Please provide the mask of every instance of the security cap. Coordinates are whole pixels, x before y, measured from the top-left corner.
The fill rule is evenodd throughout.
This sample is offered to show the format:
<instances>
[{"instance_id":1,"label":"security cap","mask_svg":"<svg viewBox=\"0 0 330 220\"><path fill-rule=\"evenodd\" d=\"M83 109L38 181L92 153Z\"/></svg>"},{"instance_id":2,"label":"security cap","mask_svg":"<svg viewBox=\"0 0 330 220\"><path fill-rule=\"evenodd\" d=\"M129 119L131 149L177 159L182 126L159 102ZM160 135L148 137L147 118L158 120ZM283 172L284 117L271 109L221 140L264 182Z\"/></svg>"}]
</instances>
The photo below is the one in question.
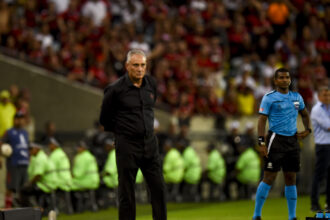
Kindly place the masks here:
<instances>
[{"instance_id":1,"label":"security cap","mask_svg":"<svg viewBox=\"0 0 330 220\"><path fill-rule=\"evenodd\" d=\"M9 91L5 90L2 90L0 94L0 98L5 98L9 99L10 98L10 94Z\"/></svg>"}]
</instances>

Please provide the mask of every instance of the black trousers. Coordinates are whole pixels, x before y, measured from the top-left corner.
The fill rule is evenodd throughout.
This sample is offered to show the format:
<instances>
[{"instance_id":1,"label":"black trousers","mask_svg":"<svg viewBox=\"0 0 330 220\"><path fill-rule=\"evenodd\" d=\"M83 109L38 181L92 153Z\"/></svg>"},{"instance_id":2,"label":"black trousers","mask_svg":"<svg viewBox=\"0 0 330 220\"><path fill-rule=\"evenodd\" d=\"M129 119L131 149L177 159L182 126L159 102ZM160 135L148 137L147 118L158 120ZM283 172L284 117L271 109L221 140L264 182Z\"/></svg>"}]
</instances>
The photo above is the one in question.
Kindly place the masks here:
<instances>
[{"instance_id":1,"label":"black trousers","mask_svg":"<svg viewBox=\"0 0 330 220\"><path fill-rule=\"evenodd\" d=\"M167 220L166 201L166 192L161 163L158 151L157 139L154 135L147 137L128 137L121 135L116 135L115 141L116 153L116 158L119 184L118 188L119 204L119 220L135 220L136 216L135 191L135 182L138 168L140 168L149 189L152 208L153 220Z\"/></svg>"},{"instance_id":2,"label":"black trousers","mask_svg":"<svg viewBox=\"0 0 330 220\"><path fill-rule=\"evenodd\" d=\"M319 204L320 184L326 177L326 201L329 206L330 202L330 144L326 145L322 145L316 144L315 148L316 154L316 160L315 169L312 186L311 197L311 201L312 205L317 205Z\"/></svg>"}]
</instances>

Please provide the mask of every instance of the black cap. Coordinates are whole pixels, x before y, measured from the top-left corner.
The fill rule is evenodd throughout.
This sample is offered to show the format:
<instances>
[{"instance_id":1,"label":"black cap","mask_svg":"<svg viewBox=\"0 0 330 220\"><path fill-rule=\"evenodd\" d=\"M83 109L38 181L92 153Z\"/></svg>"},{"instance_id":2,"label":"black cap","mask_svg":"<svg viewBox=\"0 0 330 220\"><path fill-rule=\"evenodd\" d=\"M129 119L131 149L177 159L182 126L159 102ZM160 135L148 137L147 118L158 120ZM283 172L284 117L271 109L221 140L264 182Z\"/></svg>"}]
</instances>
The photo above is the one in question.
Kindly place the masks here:
<instances>
[{"instance_id":1,"label":"black cap","mask_svg":"<svg viewBox=\"0 0 330 220\"><path fill-rule=\"evenodd\" d=\"M114 145L114 140L111 138L107 138L104 143L106 145Z\"/></svg>"},{"instance_id":2,"label":"black cap","mask_svg":"<svg viewBox=\"0 0 330 220\"><path fill-rule=\"evenodd\" d=\"M15 113L14 118L24 118L25 116L25 114L23 112L19 111Z\"/></svg>"},{"instance_id":3,"label":"black cap","mask_svg":"<svg viewBox=\"0 0 330 220\"><path fill-rule=\"evenodd\" d=\"M59 142L54 138L52 137L47 140L47 144L52 144L58 147L60 146Z\"/></svg>"},{"instance_id":4,"label":"black cap","mask_svg":"<svg viewBox=\"0 0 330 220\"><path fill-rule=\"evenodd\" d=\"M36 148L41 149L44 147L41 145L33 142L32 141L29 145L30 150L32 148Z\"/></svg>"},{"instance_id":5,"label":"black cap","mask_svg":"<svg viewBox=\"0 0 330 220\"><path fill-rule=\"evenodd\" d=\"M88 147L85 141L81 140L83 141L80 141L77 143L77 147L81 147L87 149Z\"/></svg>"}]
</instances>

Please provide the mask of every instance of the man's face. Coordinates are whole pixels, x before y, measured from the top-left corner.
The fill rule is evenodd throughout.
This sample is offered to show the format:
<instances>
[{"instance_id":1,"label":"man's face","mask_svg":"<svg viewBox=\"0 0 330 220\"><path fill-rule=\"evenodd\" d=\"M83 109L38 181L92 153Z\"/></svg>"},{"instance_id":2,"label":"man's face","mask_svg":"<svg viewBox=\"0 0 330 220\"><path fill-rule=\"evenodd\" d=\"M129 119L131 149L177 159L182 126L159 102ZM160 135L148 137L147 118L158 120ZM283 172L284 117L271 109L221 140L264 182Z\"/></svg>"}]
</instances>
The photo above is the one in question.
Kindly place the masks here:
<instances>
[{"instance_id":1,"label":"man's face","mask_svg":"<svg viewBox=\"0 0 330 220\"><path fill-rule=\"evenodd\" d=\"M274 82L277 87L282 89L286 89L289 88L290 84L291 84L291 80L289 72L279 72L277 76L277 78L275 78Z\"/></svg>"},{"instance_id":2,"label":"man's face","mask_svg":"<svg viewBox=\"0 0 330 220\"><path fill-rule=\"evenodd\" d=\"M319 101L325 104L330 104L330 90L326 89L325 89L321 91L320 91L318 95L318 99L321 100Z\"/></svg>"},{"instance_id":3,"label":"man's face","mask_svg":"<svg viewBox=\"0 0 330 220\"><path fill-rule=\"evenodd\" d=\"M134 81L142 80L146 72L146 59L143 55L139 54L133 54L131 57L130 61L126 63L126 68L128 72L129 77Z\"/></svg>"},{"instance_id":4,"label":"man's face","mask_svg":"<svg viewBox=\"0 0 330 220\"><path fill-rule=\"evenodd\" d=\"M14 126L17 128L22 128L23 127L25 122L25 118L23 117L15 117L14 120Z\"/></svg>"},{"instance_id":5,"label":"man's face","mask_svg":"<svg viewBox=\"0 0 330 220\"><path fill-rule=\"evenodd\" d=\"M30 149L30 154L33 156L38 155L36 154L40 151L38 150L40 149L33 147L31 148Z\"/></svg>"}]
</instances>

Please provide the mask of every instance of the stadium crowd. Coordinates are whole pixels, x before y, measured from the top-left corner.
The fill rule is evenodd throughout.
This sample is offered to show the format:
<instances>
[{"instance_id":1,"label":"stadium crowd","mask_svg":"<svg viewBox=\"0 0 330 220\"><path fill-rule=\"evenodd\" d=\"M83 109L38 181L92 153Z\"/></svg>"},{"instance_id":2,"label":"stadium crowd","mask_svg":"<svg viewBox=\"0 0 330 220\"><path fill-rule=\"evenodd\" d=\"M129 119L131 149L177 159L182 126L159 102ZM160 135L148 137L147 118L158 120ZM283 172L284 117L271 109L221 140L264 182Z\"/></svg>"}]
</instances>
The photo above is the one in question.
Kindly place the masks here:
<instances>
[{"instance_id":1,"label":"stadium crowd","mask_svg":"<svg viewBox=\"0 0 330 220\"><path fill-rule=\"evenodd\" d=\"M123 1L93 0L0 0L0 43L3 53L40 65L71 80L89 84L102 88L124 74L125 55L129 49L136 48L143 49L148 55L150 73L158 80L159 104L169 107L171 111L185 118L193 114L214 114L221 118L227 115L250 115L256 112L256 108L263 94L273 89L271 79L276 68L284 66L292 71L295 82L294 86L302 95L308 107L312 106L315 87L321 84L327 84L330 72L330 43L329 39L330 7L326 1L286 0L237 0L233 1L189 0L172 1L160 0L127 0Z\"/></svg>"}]
</instances>

